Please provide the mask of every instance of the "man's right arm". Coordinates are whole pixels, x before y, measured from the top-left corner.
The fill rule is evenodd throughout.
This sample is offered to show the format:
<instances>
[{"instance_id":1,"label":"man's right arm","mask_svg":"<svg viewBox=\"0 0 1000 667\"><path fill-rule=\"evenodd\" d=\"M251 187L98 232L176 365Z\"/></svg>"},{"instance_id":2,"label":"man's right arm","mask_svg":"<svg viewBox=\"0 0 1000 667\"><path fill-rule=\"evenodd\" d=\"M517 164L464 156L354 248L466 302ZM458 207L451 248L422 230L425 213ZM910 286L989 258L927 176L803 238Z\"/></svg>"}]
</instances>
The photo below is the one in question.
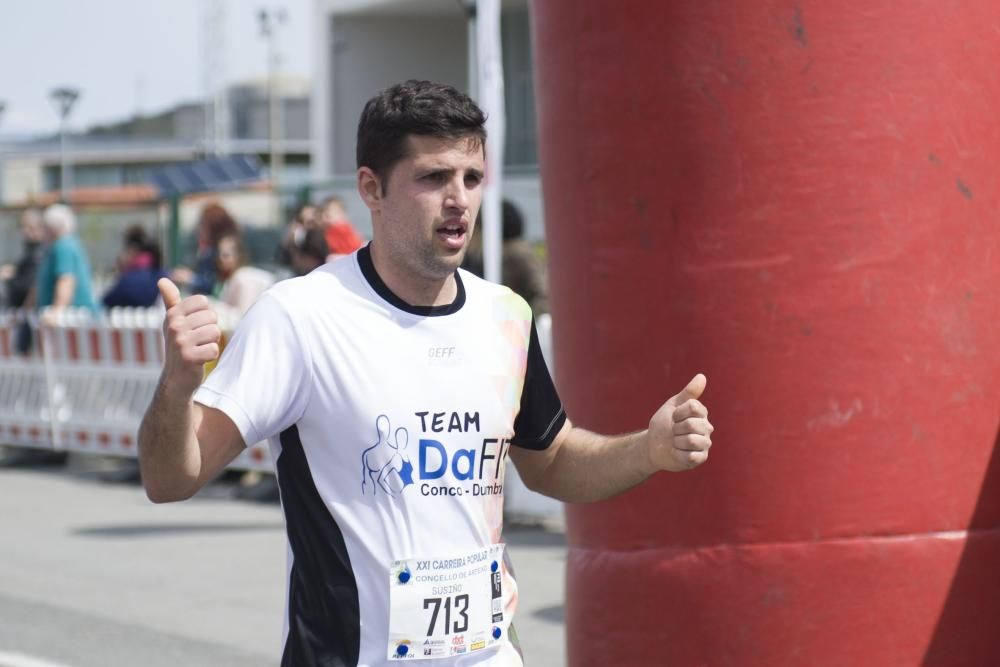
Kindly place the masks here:
<instances>
[{"instance_id":1,"label":"man's right arm","mask_svg":"<svg viewBox=\"0 0 1000 667\"><path fill-rule=\"evenodd\" d=\"M181 300L178 288L165 277L158 284L167 310L164 323L165 361L159 384L139 429L139 458L143 484L152 502L168 502L190 498L241 452L245 446L238 428L222 411L195 404L191 398L202 380L204 364L218 358L221 332L217 324L217 316L204 296L195 296Z\"/></svg>"}]
</instances>

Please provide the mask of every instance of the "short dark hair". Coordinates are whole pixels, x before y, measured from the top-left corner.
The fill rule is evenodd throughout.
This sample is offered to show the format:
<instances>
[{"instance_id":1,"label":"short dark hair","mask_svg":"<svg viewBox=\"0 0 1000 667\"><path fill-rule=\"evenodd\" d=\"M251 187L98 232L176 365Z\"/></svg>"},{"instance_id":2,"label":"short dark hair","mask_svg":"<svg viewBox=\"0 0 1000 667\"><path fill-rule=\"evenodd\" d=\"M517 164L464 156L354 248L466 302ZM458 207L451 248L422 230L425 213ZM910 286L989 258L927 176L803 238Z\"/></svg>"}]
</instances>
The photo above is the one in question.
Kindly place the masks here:
<instances>
[{"instance_id":1,"label":"short dark hair","mask_svg":"<svg viewBox=\"0 0 1000 667\"><path fill-rule=\"evenodd\" d=\"M128 249L141 253L147 253L150 255L152 268L159 269L162 263L162 254L158 242L150 236L146 229L140 224L133 224L124 230L123 235L123 246Z\"/></svg>"},{"instance_id":2,"label":"short dark hair","mask_svg":"<svg viewBox=\"0 0 1000 667\"><path fill-rule=\"evenodd\" d=\"M502 240L506 241L522 237L524 224L523 219L519 210L513 203L505 199L502 202Z\"/></svg>"},{"instance_id":3,"label":"short dark hair","mask_svg":"<svg viewBox=\"0 0 1000 667\"><path fill-rule=\"evenodd\" d=\"M317 261L321 264L325 262L329 254L329 248L323 231L315 228L306 230L294 240L296 248L304 255Z\"/></svg>"},{"instance_id":4,"label":"short dark hair","mask_svg":"<svg viewBox=\"0 0 1000 667\"><path fill-rule=\"evenodd\" d=\"M150 239L146 229L140 224L132 224L123 231L123 245L127 248L134 249L140 251L145 251Z\"/></svg>"},{"instance_id":5,"label":"short dark hair","mask_svg":"<svg viewBox=\"0 0 1000 667\"><path fill-rule=\"evenodd\" d=\"M383 188L387 185L388 173L394 165L406 156L408 135L426 136L444 139L473 138L485 149L486 134L484 113L467 95L448 85L416 80L409 80L384 89L368 101L361 115L358 127L356 155L358 168L367 166L381 179Z\"/></svg>"}]
</instances>

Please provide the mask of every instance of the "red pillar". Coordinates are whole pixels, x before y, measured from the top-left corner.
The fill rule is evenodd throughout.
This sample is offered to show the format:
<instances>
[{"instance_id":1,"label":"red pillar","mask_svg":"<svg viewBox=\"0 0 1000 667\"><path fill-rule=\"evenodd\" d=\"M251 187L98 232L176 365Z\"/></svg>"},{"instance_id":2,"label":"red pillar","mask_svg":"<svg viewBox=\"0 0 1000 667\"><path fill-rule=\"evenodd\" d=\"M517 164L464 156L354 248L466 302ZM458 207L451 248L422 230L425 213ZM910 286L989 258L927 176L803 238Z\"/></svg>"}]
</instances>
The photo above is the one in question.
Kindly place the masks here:
<instances>
[{"instance_id":1,"label":"red pillar","mask_svg":"<svg viewBox=\"0 0 1000 667\"><path fill-rule=\"evenodd\" d=\"M548 0L532 3L541 158L550 264L558 384L574 422L606 433L643 427L655 408L699 370L710 378L705 399L717 428L712 460L694 473L663 475L614 501L569 508L568 636L571 665L787 665L992 664L1000 653L1000 461L994 458L1000 414L1000 4L993 0L959 2L716 0Z\"/></svg>"}]
</instances>

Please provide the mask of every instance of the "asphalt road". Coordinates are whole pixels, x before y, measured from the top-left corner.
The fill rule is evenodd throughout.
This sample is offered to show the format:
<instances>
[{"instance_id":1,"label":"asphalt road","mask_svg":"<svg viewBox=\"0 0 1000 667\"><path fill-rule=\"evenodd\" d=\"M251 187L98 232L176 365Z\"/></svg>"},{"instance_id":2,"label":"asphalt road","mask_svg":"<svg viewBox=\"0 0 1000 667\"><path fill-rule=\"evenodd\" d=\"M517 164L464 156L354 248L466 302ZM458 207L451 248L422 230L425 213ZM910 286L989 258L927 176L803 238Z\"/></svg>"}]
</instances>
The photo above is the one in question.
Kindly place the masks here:
<instances>
[{"instance_id":1,"label":"asphalt road","mask_svg":"<svg viewBox=\"0 0 1000 667\"><path fill-rule=\"evenodd\" d=\"M74 454L67 466L54 468L0 468L0 667L201 667L262 667L279 664L285 564L283 523L278 505L234 499L235 483L215 482L189 502L153 506L136 483L109 482L105 478L115 462ZM560 531L508 524L506 537L519 578L520 604L515 622L528 665L565 665L563 602L565 543Z\"/></svg>"}]
</instances>

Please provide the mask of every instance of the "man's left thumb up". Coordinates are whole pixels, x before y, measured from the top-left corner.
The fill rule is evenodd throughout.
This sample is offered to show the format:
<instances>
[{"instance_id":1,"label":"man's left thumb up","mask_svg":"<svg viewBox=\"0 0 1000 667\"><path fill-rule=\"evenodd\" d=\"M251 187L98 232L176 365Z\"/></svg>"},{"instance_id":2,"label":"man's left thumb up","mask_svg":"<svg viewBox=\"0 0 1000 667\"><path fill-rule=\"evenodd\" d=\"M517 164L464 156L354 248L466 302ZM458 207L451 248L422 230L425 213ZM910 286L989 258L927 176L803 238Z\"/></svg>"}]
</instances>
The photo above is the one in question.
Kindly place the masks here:
<instances>
[{"instance_id":1,"label":"man's left thumb up","mask_svg":"<svg viewBox=\"0 0 1000 667\"><path fill-rule=\"evenodd\" d=\"M703 374L699 373L690 380L688 384L677 394L668 401L675 407L679 406L688 400L693 399L698 399L703 393L707 385L707 377Z\"/></svg>"}]
</instances>

